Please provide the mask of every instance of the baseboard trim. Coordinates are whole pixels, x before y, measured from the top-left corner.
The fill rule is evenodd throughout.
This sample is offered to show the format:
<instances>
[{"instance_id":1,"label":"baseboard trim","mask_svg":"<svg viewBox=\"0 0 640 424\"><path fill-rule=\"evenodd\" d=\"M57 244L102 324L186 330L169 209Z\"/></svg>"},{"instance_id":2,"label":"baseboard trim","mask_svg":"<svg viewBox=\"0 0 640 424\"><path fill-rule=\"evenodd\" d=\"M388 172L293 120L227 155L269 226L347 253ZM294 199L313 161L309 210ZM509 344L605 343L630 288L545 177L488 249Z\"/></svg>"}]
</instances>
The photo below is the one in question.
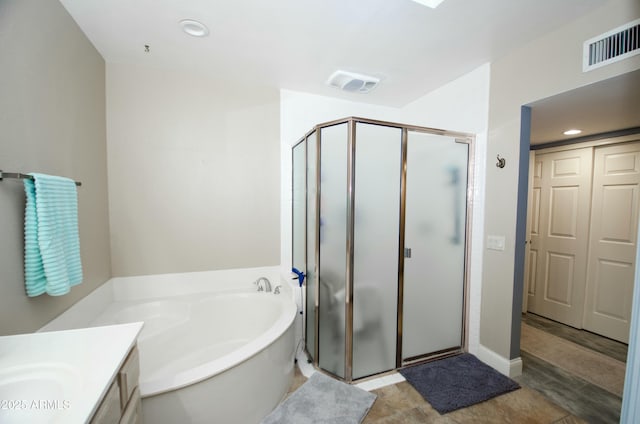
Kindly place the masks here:
<instances>
[{"instance_id":1,"label":"baseboard trim","mask_svg":"<svg viewBox=\"0 0 640 424\"><path fill-rule=\"evenodd\" d=\"M476 355L480 360L508 377L516 377L522 374L522 360L520 357L510 360L496 353L490 349L480 344Z\"/></svg>"}]
</instances>

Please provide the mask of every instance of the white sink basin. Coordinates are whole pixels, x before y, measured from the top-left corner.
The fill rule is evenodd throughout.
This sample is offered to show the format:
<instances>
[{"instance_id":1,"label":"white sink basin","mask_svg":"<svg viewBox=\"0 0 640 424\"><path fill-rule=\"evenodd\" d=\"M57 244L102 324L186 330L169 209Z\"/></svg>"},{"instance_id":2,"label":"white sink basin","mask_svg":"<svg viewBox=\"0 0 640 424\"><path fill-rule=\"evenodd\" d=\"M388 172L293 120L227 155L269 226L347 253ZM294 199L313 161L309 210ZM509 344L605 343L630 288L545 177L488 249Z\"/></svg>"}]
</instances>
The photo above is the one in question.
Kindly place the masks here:
<instances>
[{"instance_id":1,"label":"white sink basin","mask_svg":"<svg viewBox=\"0 0 640 424\"><path fill-rule=\"evenodd\" d=\"M135 342L143 323L77 329L63 331L0 336L0 424L84 424L90 421L102 398L107 392L126 356Z\"/></svg>"},{"instance_id":2,"label":"white sink basin","mask_svg":"<svg viewBox=\"0 0 640 424\"><path fill-rule=\"evenodd\" d=\"M0 370L0 423L49 423L57 421L58 415L65 410L70 408L78 397L82 383L82 378L78 370L68 364L43 362L11 367Z\"/></svg>"}]
</instances>

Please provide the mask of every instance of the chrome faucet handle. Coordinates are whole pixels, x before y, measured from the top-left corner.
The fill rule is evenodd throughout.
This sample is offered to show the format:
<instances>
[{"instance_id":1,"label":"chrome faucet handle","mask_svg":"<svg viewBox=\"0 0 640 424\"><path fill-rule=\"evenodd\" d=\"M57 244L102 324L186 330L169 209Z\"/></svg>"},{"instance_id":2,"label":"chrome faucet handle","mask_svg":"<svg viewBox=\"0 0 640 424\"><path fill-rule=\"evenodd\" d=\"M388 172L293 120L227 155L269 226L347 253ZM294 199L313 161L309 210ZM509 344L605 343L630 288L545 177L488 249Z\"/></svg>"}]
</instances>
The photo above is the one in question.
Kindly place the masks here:
<instances>
[{"instance_id":1,"label":"chrome faucet handle","mask_svg":"<svg viewBox=\"0 0 640 424\"><path fill-rule=\"evenodd\" d=\"M283 286L279 285L277 286L276 286L274 290L274 294L280 294L280 288Z\"/></svg>"},{"instance_id":2,"label":"chrome faucet handle","mask_svg":"<svg viewBox=\"0 0 640 424\"><path fill-rule=\"evenodd\" d=\"M260 279L253 281L253 284L257 286L257 292L264 291L264 287L260 284L261 280Z\"/></svg>"}]
</instances>

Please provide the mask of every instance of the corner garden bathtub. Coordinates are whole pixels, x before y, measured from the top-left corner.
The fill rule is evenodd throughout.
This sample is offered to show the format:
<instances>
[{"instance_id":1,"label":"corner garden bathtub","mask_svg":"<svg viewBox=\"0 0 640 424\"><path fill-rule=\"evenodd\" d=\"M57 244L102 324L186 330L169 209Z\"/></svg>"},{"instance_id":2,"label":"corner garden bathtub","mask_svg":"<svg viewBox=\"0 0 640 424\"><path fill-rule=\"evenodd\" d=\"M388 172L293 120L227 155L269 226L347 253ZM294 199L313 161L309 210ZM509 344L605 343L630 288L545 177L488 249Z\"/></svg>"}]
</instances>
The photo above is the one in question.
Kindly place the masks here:
<instances>
[{"instance_id":1,"label":"corner garden bathtub","mask_svg":"<svg viewBox=\"0 0 640 424\"><path fill-rule=\"evenodd\" d=\"M289 287L284 287L281 294L257 292L251 284L254 278L237 285L223 284L221 290L212 291L209 283L206 292L185 293L183 282L177 283L179 295L146 298L135 293L136 289L118 287L120 281L116 281L113 290L114 301L108 304L98 316L89 321L94 326L141 321L145 323L138 340L140 359L140 388L142 399L144 423L213 423L248 424L257 423L277 405L289 388L292 378L294 359L294 337L293 324L296 314L296 306ZM132 299L122 300L121 290L134 294ZM167 294L167 284L158 284L160 294Z\"/></svg>"}]
</instances>

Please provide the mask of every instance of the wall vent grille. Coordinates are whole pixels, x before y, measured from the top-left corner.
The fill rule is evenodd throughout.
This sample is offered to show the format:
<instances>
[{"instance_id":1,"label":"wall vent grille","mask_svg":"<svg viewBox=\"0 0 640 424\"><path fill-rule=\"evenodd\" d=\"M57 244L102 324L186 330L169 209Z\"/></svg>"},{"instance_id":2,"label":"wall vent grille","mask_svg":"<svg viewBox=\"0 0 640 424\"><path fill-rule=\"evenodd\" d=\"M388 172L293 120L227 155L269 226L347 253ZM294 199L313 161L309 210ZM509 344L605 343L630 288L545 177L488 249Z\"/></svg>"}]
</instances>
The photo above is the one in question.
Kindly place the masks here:
<instances>
[{"instance_id":1,"label":"wall vent grille","mask_svg":"<svg viewBox=\"0 0 640 424\"><path fill-rule=\"evenodd\" d=\"M593 38L584 42L583 49L583 73L618 61L640 54L640 19L638 19Z\"/></svg>"}]
</instances>

